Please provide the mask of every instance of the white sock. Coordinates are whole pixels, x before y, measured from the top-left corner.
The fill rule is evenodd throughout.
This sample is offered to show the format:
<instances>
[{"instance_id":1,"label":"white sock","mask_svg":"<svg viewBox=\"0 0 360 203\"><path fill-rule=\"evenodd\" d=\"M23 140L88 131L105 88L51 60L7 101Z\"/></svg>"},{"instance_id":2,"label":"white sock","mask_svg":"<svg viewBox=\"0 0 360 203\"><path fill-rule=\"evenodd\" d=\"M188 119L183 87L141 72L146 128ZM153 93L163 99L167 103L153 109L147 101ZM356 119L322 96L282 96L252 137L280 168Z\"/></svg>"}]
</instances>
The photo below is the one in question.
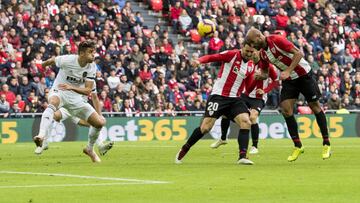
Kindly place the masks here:
<instances>
[{"instance_id":1,"label":"white sock","mask_svg":"<svg viewBox=\"0 0 360 203\"><path fill-rule=\"evenodd\" d=\"M99 136L101 129L102 128L98 129L91 126L89 129L88 138L88 148L93 149L93 147L97 140Z\"/></svg>"},{"instance_id":2,"label":"white sock","mask_svg":"<svg viewBox=\"0 0 360 203\"><path fill-rule=\"evenodd\" d=\"M104 145L104 135L103 128L102 128L96 141L96 145L100 147Z\"/></svg>"},{"instance_id":3,"label":"white sock","mask_svg":"<svg viewBox=\"0 0 360 203\"><path fill-rule=\"evenodd\" d=\"M48 130L51 126L53 120L54 112L56 111L56 107L50 104L49 104L45 111L43 112L40 124L40 128L39 133L38 135L43 138L47 135L47 132Z\"/></svg>"}]
</instances>

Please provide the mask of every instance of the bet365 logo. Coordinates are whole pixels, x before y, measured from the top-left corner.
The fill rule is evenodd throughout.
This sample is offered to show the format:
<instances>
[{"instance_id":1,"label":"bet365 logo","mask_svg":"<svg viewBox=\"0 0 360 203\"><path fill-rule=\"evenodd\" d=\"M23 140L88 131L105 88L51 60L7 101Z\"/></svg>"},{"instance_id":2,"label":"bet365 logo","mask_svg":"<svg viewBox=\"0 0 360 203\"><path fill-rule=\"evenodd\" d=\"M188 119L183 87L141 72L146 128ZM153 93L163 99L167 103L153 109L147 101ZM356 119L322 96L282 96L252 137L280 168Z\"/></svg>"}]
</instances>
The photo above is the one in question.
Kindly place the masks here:
<instances>
[{"instance_id":1,"label":"bet365 logo","mask_svg":"<svg viewBox=\"0 0 360 203\"><path fill-rule=\"evenodd\" d=\"M103 140L107 138L112 141L144 141L159 140L163 141L168 140L184 140L188 137L188 133L185 127L188 122L184 119L162 119L158 120L142 119L137 120L130 120L125 123L125 125L111 125L106 128L102 129L101 136Z\"/></svg>"}]
</instances>

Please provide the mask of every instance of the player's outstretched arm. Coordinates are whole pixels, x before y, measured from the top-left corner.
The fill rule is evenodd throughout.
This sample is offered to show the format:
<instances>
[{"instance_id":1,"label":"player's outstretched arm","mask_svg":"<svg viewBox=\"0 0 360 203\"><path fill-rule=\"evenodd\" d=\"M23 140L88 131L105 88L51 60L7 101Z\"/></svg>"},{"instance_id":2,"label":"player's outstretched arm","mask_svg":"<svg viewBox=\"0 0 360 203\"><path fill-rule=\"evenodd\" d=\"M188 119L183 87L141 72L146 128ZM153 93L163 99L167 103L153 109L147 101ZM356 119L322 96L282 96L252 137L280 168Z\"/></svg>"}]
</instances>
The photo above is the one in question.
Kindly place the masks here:
<instances>
[{"instance_id":1,"label":"player's outstretched arm","mask_svg":"<svg viewBox=\"0 0 360 203\"><path fill-rule=\"evenodd\" d=\"M74 91L80 94L88 96L92 91L94 82L92 80L89 80L85 81L85 87L81 88L83 87L75 87L69 84L59 84L59 86L58 86L60 90L67 90Z\"/></svg>"},{"instance_id":2,"label":"player's outstretched arm","mask_svg":"<svg viewBox=\"0 0 360 203\"><path fill-rule=\"evenodd\" d=\"M91 95L93 105L97 113L100 115L102 114L101 107L98 96L96 92L92 92Z\"/></svg>"},{"instance_id":3,"label":"player's outstretched arm","mask_svg":"<svg viewBox=\"0 0 360 203\"><path fill-rule=\"evenodd\" d=\"M203 56L198 59L198 62L202 64L213 62L230 62L238 52L237 50L229 50L231 51L226 51L216 54L207 55Z\"/></svg>"},{"instance_id":4,"label":"player's outstretched arm","mask_svg":"<svg viewBox=\"0 0 360 203\"><path fill-rule=\"evenodd\" d=\"M42 67L46 67L55 65L55 57L53 57L47 60L42 63Z\"/></svg>"}]
</instances>

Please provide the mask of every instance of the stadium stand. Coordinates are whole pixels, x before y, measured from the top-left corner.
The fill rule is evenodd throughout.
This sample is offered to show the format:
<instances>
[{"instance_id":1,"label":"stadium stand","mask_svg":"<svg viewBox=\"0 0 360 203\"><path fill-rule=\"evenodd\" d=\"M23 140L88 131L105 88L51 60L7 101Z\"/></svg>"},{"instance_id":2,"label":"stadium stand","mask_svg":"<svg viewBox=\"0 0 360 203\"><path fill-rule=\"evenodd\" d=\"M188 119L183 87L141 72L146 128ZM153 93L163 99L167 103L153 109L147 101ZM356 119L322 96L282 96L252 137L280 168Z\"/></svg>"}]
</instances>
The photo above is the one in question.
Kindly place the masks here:
<instances>
[{"instance_id":1,"label":"stadium stand","mask_svg":"<svg viewBox=\"0 0 360 203\"><path fill-rule=\"evenodd\" d=\"M200 37L196 30L197 23L204 18L216 21L218 25L218 36L224 43L220 49L210 50L210 54L229 49L240 48L247 30L254 26L266 34L283 34L300 49L310 63L316 76L322 95L321 101L323 108L330 110L344 108L349 110L360 109L360 11L356 1L332 0L290 0L286 1L268 0L210 0L206 1L194 0L165 0L133 1L115 0L111 1L53 0L48 1L40 0L2 0L0 7L0 74L1 78L0 111L4 117L13 117L15 112L34 113L43 111L47 105L46 97L58 70L41 67L42 61L54 56L76 53L79 42L86 39L97 40L97 53L96 62L98 69L96 80L97 90L105 112L135 112L158 111L160 116L173 111L202 111L216 76L216 64L198 68L192 67L191 60L209 51L209 42L214 39ZM270 92L267 108L278 108L279 87ZM298 104L299 113L307 113L306 103L300 98Z\"/></svg>"}]
</instances>

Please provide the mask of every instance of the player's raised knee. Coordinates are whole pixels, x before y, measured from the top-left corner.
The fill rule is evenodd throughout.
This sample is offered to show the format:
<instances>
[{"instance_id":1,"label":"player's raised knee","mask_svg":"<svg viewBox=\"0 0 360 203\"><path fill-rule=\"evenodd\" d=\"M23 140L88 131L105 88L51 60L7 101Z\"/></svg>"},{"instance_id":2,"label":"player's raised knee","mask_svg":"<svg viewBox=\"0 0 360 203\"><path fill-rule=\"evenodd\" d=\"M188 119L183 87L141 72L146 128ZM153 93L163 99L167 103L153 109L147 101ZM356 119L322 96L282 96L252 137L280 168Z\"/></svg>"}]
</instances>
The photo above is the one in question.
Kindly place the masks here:
<instances>
[{"instance_id":1,"label":"player's raised knee","mask_svg":"<svg viewBox=\"0 0 360 203\"><path fill-rule=\"evenodd\" d=\"M92 126L99 129L105 126L106 124L106 119L102 116L101 116L96 120L98 121L94 122Z\"/></svg>"},{"instance_id":2,"label":"player's raised knee","mask_svg":"<svg viewBox=\"0 0 360 203\"><path fill-rule=\"evenodd\" d=\"M250 117L248 113L243 113L238 116L238 117L240 121L240 127L244 129L246 129L250 128L251 124Z\"/></svg>"},{"instance_id":3,"label":"player's raised knee","mask_svg":"<svg viewBox=\"0 0 360 203\"><path fill-rule=\"evenodd\" d=\"M61 116L61 112L60 111L56 111L54 114L54 115L53 119L57 122L61 122L60 121L62 117Z\"/></svg>"},{"instance_id":4,"label":"player's raised knee","mask_svg":"<svg viewBox=\"0 0 360 203\"><path fill-rule=\"evenodd\" d=\"M281 111L282 111L282 115L285 117L289 117L293 115L293 110L288 108L282 108Z\"/></svg>"}]
</instances>

